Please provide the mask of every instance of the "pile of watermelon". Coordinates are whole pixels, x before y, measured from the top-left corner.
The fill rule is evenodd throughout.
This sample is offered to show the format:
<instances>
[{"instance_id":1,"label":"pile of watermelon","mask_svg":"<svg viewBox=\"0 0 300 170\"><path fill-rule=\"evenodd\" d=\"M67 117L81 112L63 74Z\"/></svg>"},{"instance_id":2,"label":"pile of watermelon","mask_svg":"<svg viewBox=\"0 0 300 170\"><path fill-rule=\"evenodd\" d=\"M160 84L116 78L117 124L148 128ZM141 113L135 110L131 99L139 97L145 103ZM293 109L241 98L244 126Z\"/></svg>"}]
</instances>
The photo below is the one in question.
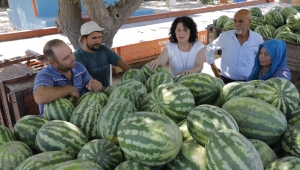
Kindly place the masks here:
<instances>
[{"instance_id":1,"label":"pile of watermelon","mask_svg":"<svg viewBox=\"0 0 300 170\"><path fill-rule=\"evenodd\" d=\"M300 5L294 5L290 7L273 6L269 11L264 14L261 9L257 7L253 7L249 9L251 13L252 17L252 22L250 25L250 29L258 33L264 37L271 39L273 38L295 43L300 43ZM234 23L233 18L229 18L228 16L222 15L216 21L216 26L228 30L234 29Z\"/></svg>"},{"instance_id":2,"label":"pile of watermelon","mask_svg":"<svg viewBox=\"0 0 300 170\"><path fill-rule=\"evenodd\" d=\"M268 170L283 169L300 170L300 120L299 93L296 87L289 81L279 78L274 78L264 81L256 80L248 82L236 82L225 85L221 80L205 73L195 73L187 75L179 75L173 78L167 69L160 66L154 71L150 69L149 64L145 64L141 69L132 69L123 74L122 81L109 87L103 92L89 92L85 94L76 102L62 98L45 105L45 118L34 115L28 115L20 118L12 130L0 125L0 169L7 170L65 170L69 169L108 170L138 170L142 169L161 170L166 169L175 170L192 169L190 170L207 169L213 170L217 169Z\"/></svg>"}]
</instances>

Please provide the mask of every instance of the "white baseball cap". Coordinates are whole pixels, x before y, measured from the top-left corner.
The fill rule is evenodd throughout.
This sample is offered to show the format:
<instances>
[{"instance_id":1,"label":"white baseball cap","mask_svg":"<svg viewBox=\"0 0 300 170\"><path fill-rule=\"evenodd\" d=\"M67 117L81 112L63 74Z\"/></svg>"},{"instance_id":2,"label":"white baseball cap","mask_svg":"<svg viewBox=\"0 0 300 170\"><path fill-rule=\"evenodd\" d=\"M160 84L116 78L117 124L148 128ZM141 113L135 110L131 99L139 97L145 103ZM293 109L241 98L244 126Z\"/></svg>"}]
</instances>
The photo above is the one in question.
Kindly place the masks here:
<instances>
[{"instance_id":1,"label":"white baseball cap","mask_svg":"<svg viewBox=\"0 0 300 170\"><path fill-rule=\"evenodd\" d=\"M85 23L81 26L81 35L80 42L83 35L88 35L92 33L93 32L98 31L102 31L105 29L101 27L94 21L89 21Z\"/></svg>"}]
</instances>

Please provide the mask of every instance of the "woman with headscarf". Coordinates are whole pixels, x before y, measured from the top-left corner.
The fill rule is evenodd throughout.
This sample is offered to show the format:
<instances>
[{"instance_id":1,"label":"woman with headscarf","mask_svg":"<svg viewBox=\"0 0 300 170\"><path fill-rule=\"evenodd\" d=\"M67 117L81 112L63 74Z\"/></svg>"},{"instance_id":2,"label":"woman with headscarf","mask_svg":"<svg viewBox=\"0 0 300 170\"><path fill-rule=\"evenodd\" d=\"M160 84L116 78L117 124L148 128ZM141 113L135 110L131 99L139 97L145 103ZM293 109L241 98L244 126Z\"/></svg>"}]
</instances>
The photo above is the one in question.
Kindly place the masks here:
<instances>
[{"instance_id":1,"label":"woman with headscarf","mask_svg":"<svg viewBox=\"0 0 300 170\"><path fill-rule=\"evenodd\" d=\"M280 40L273 39L265 42L259 45L259 53L256 55L253 69L249 77L248 77L247 81L256 80L266 80L268 79L277 77L282 78L289 80L291 79L291 73L289 69L286 65L286 45L284 41Z\"/></svg>"}]
</instances>

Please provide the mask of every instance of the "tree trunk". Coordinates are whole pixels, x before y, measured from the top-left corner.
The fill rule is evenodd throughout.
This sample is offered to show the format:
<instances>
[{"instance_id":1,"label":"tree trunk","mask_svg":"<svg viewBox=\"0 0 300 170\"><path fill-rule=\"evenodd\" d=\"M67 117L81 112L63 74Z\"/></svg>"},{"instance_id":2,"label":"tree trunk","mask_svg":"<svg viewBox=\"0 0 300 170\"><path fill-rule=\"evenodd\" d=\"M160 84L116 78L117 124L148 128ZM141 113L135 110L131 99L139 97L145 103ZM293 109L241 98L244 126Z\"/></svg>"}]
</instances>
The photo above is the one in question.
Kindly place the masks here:
<instances>
[{"instance_id":1,"label":"tree trunk","mask_svg":"<svg viewBox=\"0 0 300 170\"><path fill-rule=\"evenodd\" d=\"M80 28L84 21L82 18L81 8L81 4L78 2L75 3L71 0L58 0L59 9L58 12L56 20L56 27L60 30L64 32L73 46L75 50L80 48L81 46L80 41L79 43L80 33Z\"/></svg>"},{"instance_id":2,"label":"tree trunk","mask_svg":"<svg viewBox=\"0 0 300 170\"><path fill-rule=\"evenodd\" d=\"M93 0L95 1L87 0L82 0L82 1L87 13L91 20L95 21L100 26L105 28L105 32L104 36L103 41L106 45L111 47L113 42L113 39L115 35L124 22L138 9L141 4L142 4L143 0L120 0L113 5L110 5L107 9L106 7L102 0ZM65 0L61 0L59 1L63 1Z\"/></svg>"}]
</instances>

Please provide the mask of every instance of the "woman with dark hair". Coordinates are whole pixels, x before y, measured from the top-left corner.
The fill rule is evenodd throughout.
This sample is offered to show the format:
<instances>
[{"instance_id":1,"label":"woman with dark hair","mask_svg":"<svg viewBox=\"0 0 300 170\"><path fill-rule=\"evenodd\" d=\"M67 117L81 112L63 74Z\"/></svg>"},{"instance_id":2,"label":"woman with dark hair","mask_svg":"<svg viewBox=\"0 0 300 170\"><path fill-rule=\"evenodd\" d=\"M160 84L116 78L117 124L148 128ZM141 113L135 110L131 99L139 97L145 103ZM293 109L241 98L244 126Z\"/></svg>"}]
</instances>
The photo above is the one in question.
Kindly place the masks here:
<instances>
[{"instance_id":1,"label":"woman with dark hair","mask_svg":"<svg viewBox=\"0 0 300 170\"><path fill-rule=\"evenodd\" d=\"M169 36L169 41L158 58L150 62L150 67L154 70L160 65L164 66L169 62L169 68L172 78L179 74L183 75L188 74L201 72L203 68L203 64L205 61L205 45L198 41L197 30L197 26L195 22L194 22L192 18L185 16L177 17L173 22L170 29Z\"/></svg>"},{"instance_id":2,"label":"woman with dark hair","mask_svg":"<svg viewBox=\"0 0 300 170\"><path fill-rule=\"evenodd\" d=\"M291 73L287 66L286 65L286 45L284 41L280 40L273 39L271 40L265 41L265 42L259 45L259 53L256 55L253 69L250 75L247 80L247 81L256 80L265 80L276 77L281 78L283 78L289 80L291 79Z\"/></svg>"}]
</instances>

